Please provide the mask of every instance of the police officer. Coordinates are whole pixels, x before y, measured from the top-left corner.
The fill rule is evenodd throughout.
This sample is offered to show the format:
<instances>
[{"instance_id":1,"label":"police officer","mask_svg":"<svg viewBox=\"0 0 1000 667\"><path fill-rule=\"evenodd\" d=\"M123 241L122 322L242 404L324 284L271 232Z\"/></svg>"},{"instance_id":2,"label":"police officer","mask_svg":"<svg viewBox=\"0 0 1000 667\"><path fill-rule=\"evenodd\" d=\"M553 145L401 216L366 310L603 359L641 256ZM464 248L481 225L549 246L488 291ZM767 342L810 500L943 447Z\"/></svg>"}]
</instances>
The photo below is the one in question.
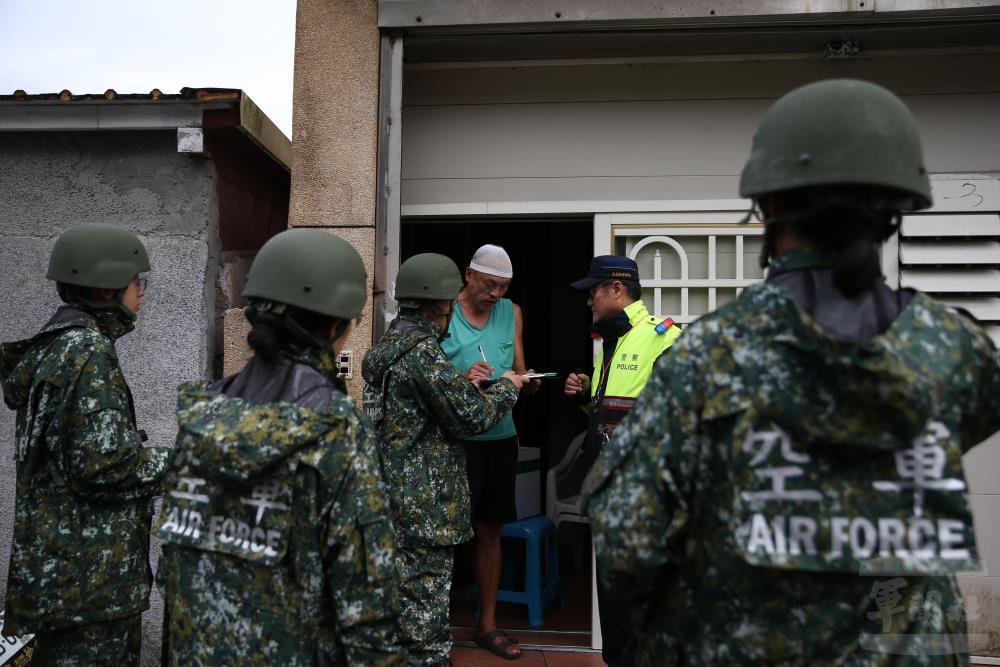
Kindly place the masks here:
<instances>
[{"instance_id":1,"label":"police officer","mask_svg":"<svg viewBox=\"0 0 1000 667\"><path fill-rule=\"evenodd\" d=\"M153 496L161 493L161 481L166 468L168 448L143 448L144 433L138 431L132 398L115 351L115 340L133 330L146 282L140 274L150 270L147 252L136 235L113 225L90 224L71 227L55 241L46 276L55 283L63 304L34 338L0 345L0 375L6 405L17 412L15 518L6 596L5 633L12 636L35 633L34 664L138 664L141 645L141 612L147 608L150 585L148 547Z\"/></svg>"},{"instance_id":2,"label":"police officer","mask_svg":"<svg viewBox=\"0 0 1000 667\"><path fill-rule=\"evenodd\" d=\"M336 359L366 301L366 276L359 254L341 238L318 230L297 229L279 233L263 246L253 262L243 294L252 328L247 339L255 355L241 372L216 382L182 385L178 402L177 478L162 507L157 533L165 545L159 573L165 600L164 654L166 664L383 665L406 662L396 634L398 592L393 565L394 541L371 424L354 408L337 373Z\"/></svg>"},{"instance_id":3,"label":"police officer","mask_svg":"<svg viewBox=\"0 0 1000 667\"><path fill-rule=\"evenodd\" d=\"M589 468L618 425L623 420L646 385L656 361L680 337L681 329L670 320L651 317L641 299L641 288L637 264L629 258L620 256L600 256L593 258L587 276L570 284L574 289L589 290L588 304L593 314L592 335L602 343L595 363L593 377L580 373L569 374L564 387L565 395L581 402L588 411L588 427L583 446L585 466ZM598 582L598 597L603 643L603 659L610 665L628 665L631 659L624 651L630 635L642 618L642 611L633 607L618 607Z\"/></svg>"},{"instance_id":4,"label":"police officer","mask_svg":"<svg viewBox=\"0 0 1000 667\"><path fill-rule=\"evenodd\" d=\"M961 596L952 573L970 566L977 552L960 456L1000 427L1000 372L993 343L975 323L919 292L890 289L880 275L877 247L897 229L901 211L926 209L932 201L916 125L905 105L885 88L857 80L831 80L803 86L778 100L762 118L740 184L740 195L752 198L766 226L765 260L771 262L767 280L688 328L586 480L600 578L622 603L649 604L653 610L636 643L637 664L910 664L968 664Z\"/></svg>"},{"instance_id":5,"label":"police officer","mask_svg":"<svg viewBox=\"0 0 1000 667\"><path fill-rule=\"evenodd\" d=\"M525 379L509 370L481 393L471 381L447 359L440 343L446 335L455 306L455 298L463 286L457 266L444 255L425 253L408 258L398 269L395 296L401 311L381 340L365 356L362 369L366 384L366 408L379 426L381 451L393 520L399 543L397 564L401 594L400 626L411 665L439 666L449 664L451 648L449 606L454 546L473 538L463 440L496 425L514 405Z\"/></svg>"}]
</instances>

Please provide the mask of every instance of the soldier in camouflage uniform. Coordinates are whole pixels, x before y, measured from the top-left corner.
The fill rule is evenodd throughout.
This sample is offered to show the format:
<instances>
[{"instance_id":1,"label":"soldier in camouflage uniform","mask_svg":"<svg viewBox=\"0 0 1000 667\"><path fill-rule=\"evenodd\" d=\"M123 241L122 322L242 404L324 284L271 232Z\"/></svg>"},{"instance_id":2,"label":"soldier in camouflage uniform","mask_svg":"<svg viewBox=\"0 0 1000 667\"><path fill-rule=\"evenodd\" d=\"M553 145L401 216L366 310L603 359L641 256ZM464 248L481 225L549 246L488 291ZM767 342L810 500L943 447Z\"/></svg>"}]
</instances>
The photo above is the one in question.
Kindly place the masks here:
<instances>
[{"instance_id":1,"label":"soldier in camouflage uniform","mask_svg":"<svg viewBox=\"0 0 1000 667\"><path fill-rule=\"evenodd\" d=\"M970 319L918 292L890 289L881 277L877 246L896 230L900 211L928 208L931 198L915 122L901 101L883 88L859 81L837 80L808 85L781 98L763 118L741 181L741 194L754 199L766 224L765 258L772 258L767 281L689 327L669 356L661 361L640 399L585 482L600 577L624 601L647 601L654 611L633 647L639 664L967 665L963 604L953 572L973 566L977 552L960 456L1000 427L1000 372L993 343Z\"/></svg>"},{"instance_id":2,"label":"soldier in camouflage uniform","mask_svg":"<svg viewBox=\"0 0 1000 667\"><path fill-rule=\"evenodd\" d=\"M366 408L379 426L381 456L387 481L393 520L399 542L398 568L401 592L400 625L412 665L440 666L448 664L451 648L449 605L454 546L473 538L463 440L493 426L514 406L524 379L510 371L482 393L446 358L441 346L462 283L456 264L446 257L431 253L414 256L401 265L396 282L396 296L402 312L378 344L367 353L363 363Z\"/></svg>"},{"instance_id":3,"label":"soldier in camouflage uniform","mask_svg":"<svg viewBox=\"0 0 1000 667\"><path fill-rule=\"evenodd\" d=\"M144 434L137 430L133 402L116 354L114 341L132 330L146 281L137 274L150 270L146 250L136 235L112 225L78 225L67 230L55 243L46 276L55 282L63 304L34 338L0 345L0 375L6 405L17 411L15 521L7 584L5 633L12 636L35 633L34 664L139 664L141 612L147 608L150 585L148 546L153 496L160 493L169 449L143 447Z\"/></svg>"},{"instance_id":4,"label":"soldier in camouflage uniform","mask_svg":"<svg viewBox=\"0 0 1000 667\"><path fill-rule=\"evenodd\" d=\"M335 360L366 300L366 277L361 258L344 240L318 230L289 230L268 241L255 258L243 293L253 328L248 339L256 355L241 372L216 382L182 385L178 405L178 434L174 467L178 476L162 507L157 536L165 543L158 578L165 590L164 658L169 665L278 665L296 667L319 665L385 665L406 663L397 638L398 591L394 567L394 539L371 425L347 397Z\"/></svg>"}]
</instances>

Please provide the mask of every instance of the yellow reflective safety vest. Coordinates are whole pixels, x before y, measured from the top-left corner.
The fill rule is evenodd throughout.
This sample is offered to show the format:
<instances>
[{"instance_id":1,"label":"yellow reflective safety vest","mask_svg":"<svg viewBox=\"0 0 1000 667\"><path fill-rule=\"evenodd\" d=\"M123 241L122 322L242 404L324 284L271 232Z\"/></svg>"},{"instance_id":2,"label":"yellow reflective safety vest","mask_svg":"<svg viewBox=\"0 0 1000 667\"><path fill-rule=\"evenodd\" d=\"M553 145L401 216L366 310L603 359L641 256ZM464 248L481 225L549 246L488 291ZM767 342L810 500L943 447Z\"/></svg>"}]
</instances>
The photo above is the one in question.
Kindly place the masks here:
<instances>
[{"instance_id":1,"label":"yellow reflective safety vest","mask_svg":"<svg viewBox=\"0 0 1000 667\"><path fill-rule=\"evenodd\" d=\"M618 340L607 373L607 382L602 401L598 407L601 411L600 423L607 436L623 420L650 378L654 363L681 335L681 330L670 318L664 319L650 316L643 302L639 299L624 309L632 328ZM591 384L592 399L597 396L604 373L604 356L602 347L596 358Z\"/></svg>"}]
</instances>

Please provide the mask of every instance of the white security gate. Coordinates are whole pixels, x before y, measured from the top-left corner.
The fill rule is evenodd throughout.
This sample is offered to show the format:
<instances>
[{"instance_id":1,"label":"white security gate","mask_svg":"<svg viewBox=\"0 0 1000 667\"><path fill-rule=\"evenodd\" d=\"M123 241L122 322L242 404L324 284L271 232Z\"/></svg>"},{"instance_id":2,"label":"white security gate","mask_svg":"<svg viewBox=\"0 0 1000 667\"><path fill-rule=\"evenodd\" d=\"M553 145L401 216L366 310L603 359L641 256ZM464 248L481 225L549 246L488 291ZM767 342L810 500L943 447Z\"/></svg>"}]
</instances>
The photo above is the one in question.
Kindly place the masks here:
<instances>
[{"instance_id":1,"label":"white security gate","mask_svg":"<svg viewBox=\"0 0 1000 667\"><path fill-rule=\"evenodd\" d=\"M638 263L643 292L643 301L654 316L671 318L683 326L733 300L747 287L763 279L764 274L758 262L763 240L763 226L759 223L740 224L749 204L740 200L703 203L717 210L685 211L653 213L616 213L595 215L595 254L612 254L628 256Z\"/></svg>"}]
</instances>

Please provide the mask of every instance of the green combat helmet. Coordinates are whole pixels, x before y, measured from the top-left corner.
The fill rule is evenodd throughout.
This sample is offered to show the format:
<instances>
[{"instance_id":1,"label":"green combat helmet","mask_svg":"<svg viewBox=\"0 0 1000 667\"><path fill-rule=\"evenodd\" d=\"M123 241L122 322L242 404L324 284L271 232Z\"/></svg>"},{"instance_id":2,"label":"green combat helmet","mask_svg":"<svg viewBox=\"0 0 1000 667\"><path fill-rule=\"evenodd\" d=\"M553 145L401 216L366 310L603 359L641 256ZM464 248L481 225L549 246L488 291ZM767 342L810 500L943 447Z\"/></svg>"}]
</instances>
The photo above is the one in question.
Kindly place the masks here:
<instances>
[{"instance_id":1,"label":"green combat helmet","mask_svg":"<svg viewBox=\"0 0 1000 667\"><path fill-rule=\"evenodd\" d=\"M401 265L397 275L395 289L395 300L400 301L416 299L423 300L453 300L464 286L457 265L446 256L434 253L422 253L409 258Z\"/></svg>"},{"instance_id":2,"label":"green combat helmet","mask_svg":"<svg viewBox=\"0 0 1000 667\"><path fill-rule=\"evenodd\" d=\"M765 113L754 137L751 155L742 172L739 189L740 196L755 199L776 192L805 189L807 193L815 193L817 205L829 204L873 210L917 210L930 207L932 200L916 122L904 103L890 91L880 86L859 80L837 79L808 84L783 96Z\"/></svg>"},{"instance_id":3,"label":"green combat helmet","mask_svg":"<svg viewBox=\"0 0 1000 667\"><path fill-rule=\"evenodd\" d=\"M327 232L314 229L293 229L279 233L264 244L253 261L243 293L244 299L275 304L282 304L338 319L351 320L360 316L367 298L367 277L362 260L355 249L343 239Z\"/></svg>"},{"instance_id":4,"label":"green combat helmet","mask_svg":"<svg viewBox=\"0 0 1000 667\"><path fill-rule=\"evenodd\" d=\"M150 270L149 258L145 247L135 234L119 227L106 224L82 224L70 228L57 239L51 254L46 277L58 283L82 287L121 290L127 287L135 275Z\"/></svg>"}]
</instances>

